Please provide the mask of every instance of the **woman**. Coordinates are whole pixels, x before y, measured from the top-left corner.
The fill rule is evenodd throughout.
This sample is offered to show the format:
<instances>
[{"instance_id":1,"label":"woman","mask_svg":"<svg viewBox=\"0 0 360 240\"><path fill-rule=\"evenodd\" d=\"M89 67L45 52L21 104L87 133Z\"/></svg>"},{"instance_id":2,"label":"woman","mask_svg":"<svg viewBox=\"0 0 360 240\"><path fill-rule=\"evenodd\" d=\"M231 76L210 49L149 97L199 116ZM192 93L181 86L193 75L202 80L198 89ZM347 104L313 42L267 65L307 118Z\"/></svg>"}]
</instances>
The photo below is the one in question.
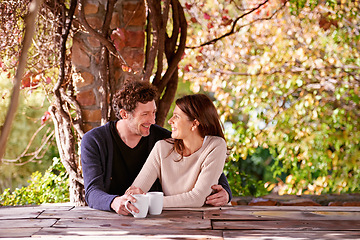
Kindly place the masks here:
<instances>
[{"instance_id":1,"label":"woman","mask_svg":"<svg viewBox=\"0 0 360 240\"><path fill-rule=\"evenodd\" d=\"M164 194L164 207L199 207L203 206L207 196L211 194L211 186L216 184L222 172L226 157L227 147L217 111L211 100L204 94L186 95L177 100L173 115L168 121L172 129L171 139L158 141L149 156L142 169L130 188L129 188L126 193L147 192L158 177L160 179Z\"/></svg>"}]
</instances>

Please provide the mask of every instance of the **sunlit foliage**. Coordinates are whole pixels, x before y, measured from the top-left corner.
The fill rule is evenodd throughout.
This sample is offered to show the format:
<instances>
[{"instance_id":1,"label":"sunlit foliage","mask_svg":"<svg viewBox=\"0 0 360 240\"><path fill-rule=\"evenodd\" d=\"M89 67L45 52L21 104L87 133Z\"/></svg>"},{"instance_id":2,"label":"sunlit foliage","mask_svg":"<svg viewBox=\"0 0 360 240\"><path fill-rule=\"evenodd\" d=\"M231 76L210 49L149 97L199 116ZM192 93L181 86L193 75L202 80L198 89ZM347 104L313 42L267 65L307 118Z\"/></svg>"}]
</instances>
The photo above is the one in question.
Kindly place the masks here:
<instances>
[{"instance_id":1,"label":"sunlit foliage","mask_svg":"<svg viewBox=\"0 0 360 240\"><path fill-rule=\"evenodd\" d=\"M200 15L199 3L187 5L188 17L200 27L193 28L188 37L188 47L194 47L187 50L182 66L184 79L191 81L194 92L207 91L213 94L224 122L233 123L227 130L227 137L233 151L232 161L243 161L260 147L269 150L276 161L272 163L274 176L278 178L279 194L318 194L328 192L334 193L359 191L360 172L358 167L360 163L360 118L359 89L360 73L360 27L359 3L355 1L336 2L328 1L318 4L312 4L307 1L269 1L253 14L241 18L235 26L236 31L228 36L217 41L212 41L229 31L236 17L250 10L263 1L243 1L241 5L237 5L232 1L207 1L202 7L203 15Z\"/></svg>"},{"instance_id":2,"label":"sunlit foliage","mask_svg":"<svg viewBox=\"0 0 360 240\"><path fill-rule=\"evenodd\" d=\"M21 85L20 103L17 112L8 141L5 155L0 166L1 173L0 180L0 189L9 188L13 191L15 187L20 187L27 184L27 178L35 171L44 172L51 164L52 158L58 154L55 145L54 129L49 120L48 108L51 100L51 90L57 74L56 67L57 61L56 46L56 30L57 22L49 9L42 9L36 25L37 33L34 37L33 43L29 51L28 64ZM1 98L0 103L0 127L4 124L5 117L8 109L13 85L11 81L14 77L20 55L24 33L25 19L28 12L28 5L31 1L27 0L23 1L14 1L0 0L0 94Z\"/></svg>"},{"instance_id":3,"label":"sunlit foliage","mask_svg":"<svg viewBox=\"0 0 360 240\"><path fill-rule=\"evenodd\" d=\"M0 196L0 206L15 205L22 205L39 204L48 203L69 202L69 196L68 175L65 170L65 169L58 158L54 158L53 163L45 173L43 174L37 171L33 173L29 181L29 185L25 187L18 188L13 191L6 189Z\"/></svg>"}]
</instances>

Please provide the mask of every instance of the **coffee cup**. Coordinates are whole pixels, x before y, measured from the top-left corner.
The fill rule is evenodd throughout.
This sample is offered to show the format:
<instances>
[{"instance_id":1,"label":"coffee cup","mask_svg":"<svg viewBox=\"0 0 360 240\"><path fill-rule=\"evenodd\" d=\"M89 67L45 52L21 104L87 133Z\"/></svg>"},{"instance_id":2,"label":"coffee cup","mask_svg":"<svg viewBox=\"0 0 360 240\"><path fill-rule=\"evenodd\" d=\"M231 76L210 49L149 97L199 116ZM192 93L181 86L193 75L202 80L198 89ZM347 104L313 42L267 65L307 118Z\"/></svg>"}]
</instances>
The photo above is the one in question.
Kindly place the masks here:
<instances>
[{"instance_id":1,"label":"coffee cup","mask_svg":"<svg viewBox=\"0 0 360 240\"><path fill-rule=\"evenodd\" d=\"M145 218L147 215L149 207L149 196L144 194L133 194L135 195L131 195L138 201L134 202L134 203L129 200L125 202L125 208L136 218ZM131 204L135 206L139 211L138 213L132 211L128 208L128 204L131 202Z\"/></svg>"},{"instance_id":2,"label":"coffee cup","mask_svg":"<svg viewBox=\"0 0 360 240\"><path fill-rule=\"evenodd\" d=\"M149 214L154 215L158 215L162 213L163 205L163 200L164 196L163 192L148 192L147 194L149 197Z\"/></svg>"}]
</instances>

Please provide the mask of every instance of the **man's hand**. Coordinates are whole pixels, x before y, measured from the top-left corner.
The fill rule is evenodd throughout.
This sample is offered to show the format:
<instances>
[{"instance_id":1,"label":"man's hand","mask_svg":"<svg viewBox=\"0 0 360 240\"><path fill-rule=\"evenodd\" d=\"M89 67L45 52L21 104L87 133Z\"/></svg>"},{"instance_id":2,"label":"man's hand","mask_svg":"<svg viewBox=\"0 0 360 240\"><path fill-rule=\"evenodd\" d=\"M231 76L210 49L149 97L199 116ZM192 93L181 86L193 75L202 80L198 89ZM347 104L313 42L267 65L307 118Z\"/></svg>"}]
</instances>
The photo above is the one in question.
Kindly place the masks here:
<instances>
[{"instance_id":1,"label":"man's hand","mask_svg":"<svg viewBox=\"0 0 360 240\"><path fill-rule=\"evenodd\" d=\"M133 203L137 202L136 201L136 198L133 197L132 194L143 194L144 192L139 188L134 186L130 186L126 191L124 195L114 198L114 199L111 204L111 208L116 212L119 214L123 215L127 215L130 213L125 207L125 205L128 200ZM138 213L139 211L137 208L130 203L128 203L128 208L132 211Z\"/></svg>"},{"instance_id":2,"label":"man's hand","mask_svg":"<svg viewBox=\"0 0 360 240\"><path fill-rule=\"evenodd\" d=\"M213 185L211 188L213 189L213 193L209 196L207 198L205 203L209 205L216 206L220 206L225 205L227 204L229 200L229 196L226 190L220 185Z\"/></svg>"},{"instance_id":3,"label":"man's hand","mask_svg":"<svg viewBox=\"0 0 360 240\"><path fill-rule=\"evenodd\" d=\"M132 202L136 202L136 198L135 198L129 194L125 194L122 196L115 197L111 204L111 208L117 213L123 215L127 215L130 213L125 207L125 205L128 200ZM137 213L140 211L136 208L136 207L131 204L128 204L128 208L133 211Z\"/></svg>"}]
</instances>

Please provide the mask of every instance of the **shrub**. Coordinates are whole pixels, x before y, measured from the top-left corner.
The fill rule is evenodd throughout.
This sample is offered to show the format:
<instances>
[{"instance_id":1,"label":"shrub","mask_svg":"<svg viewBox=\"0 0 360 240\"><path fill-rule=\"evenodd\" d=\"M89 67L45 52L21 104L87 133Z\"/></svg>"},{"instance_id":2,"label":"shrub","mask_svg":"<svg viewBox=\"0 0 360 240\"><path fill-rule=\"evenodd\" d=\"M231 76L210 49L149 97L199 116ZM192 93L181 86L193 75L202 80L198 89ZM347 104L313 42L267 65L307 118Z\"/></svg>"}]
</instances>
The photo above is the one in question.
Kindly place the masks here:
<instances>
[{"instance_id":1,"label":"shrub","mask_svg":"<svg viewBox=\"0 0 360 240\"><path fill-rule=\"evenodd\" d=\"M6 189L0 196L0 206L13 205L26 205L33 204L52 203L65 202L69 201L69 194L68 175L65 170L59 158L53 158L53 164L45 171L44 175L37 171L32 174L30 180L28 181L29 185L25 187L15 189L12 193L10 189Z\"/></svg>"}]
</instances>

